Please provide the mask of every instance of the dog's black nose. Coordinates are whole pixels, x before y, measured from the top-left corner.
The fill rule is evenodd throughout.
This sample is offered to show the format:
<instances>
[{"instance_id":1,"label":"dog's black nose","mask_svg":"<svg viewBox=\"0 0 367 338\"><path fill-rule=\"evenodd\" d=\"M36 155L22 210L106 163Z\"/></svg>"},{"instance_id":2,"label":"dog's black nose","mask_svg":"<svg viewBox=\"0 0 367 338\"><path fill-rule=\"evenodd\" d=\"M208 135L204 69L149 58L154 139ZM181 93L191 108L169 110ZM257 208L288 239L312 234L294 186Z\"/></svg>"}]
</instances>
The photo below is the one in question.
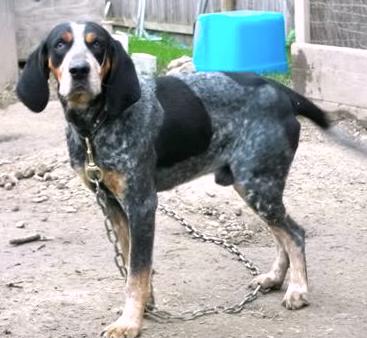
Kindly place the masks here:
<instances>
[{"instance_id":1,"label":"dog's black nose","mask_svg":"<svg viewBox=\"0 0 367 338\"><path fill-rule=\"evenodd\" d=\"M73 79L82 79L86 77L89 73L90 71L90 67L88 63L84 62L75 62L71 64L69 68L69 71Z\"/></svg>"}]
</instances>

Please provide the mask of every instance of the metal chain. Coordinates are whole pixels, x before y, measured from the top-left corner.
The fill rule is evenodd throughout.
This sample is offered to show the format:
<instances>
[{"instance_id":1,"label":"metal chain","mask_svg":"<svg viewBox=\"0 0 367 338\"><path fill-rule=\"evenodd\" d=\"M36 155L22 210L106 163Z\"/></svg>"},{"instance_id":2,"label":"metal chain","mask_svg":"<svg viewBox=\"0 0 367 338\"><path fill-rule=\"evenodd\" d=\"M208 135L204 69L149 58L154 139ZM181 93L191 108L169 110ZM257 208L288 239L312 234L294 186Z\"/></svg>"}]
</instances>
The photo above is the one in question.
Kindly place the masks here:
<instances>
[{"instance_id":1,"label":"metal chain","mask_svg":"<svg viewBox=\"0 0 367 338\"><path fill-rule=\"evenodd\" d=\"M232 314L240 313L245 307L249 303L253 301L257 298L257 294L260 289L260 284L258 287L244 296L241 302L228 306L221 305L190 311L185 311L179 314L173 314L167 311L161 310L154 305L150 304L146 306L145 312L145 316L159 322L166 322L174 320L189 321L208 315L221 313ZM204 242L213 243L222 247L232 254L236 256L237 260L243 263L252 275L258 275L260 270L256 265L242 254L236 245L229 243L224 239L204 234L199 231L193 226L188 223L185 219L172 210L160 204L157 209L163 214L176 220L180 225L184 226L186 231L195 239L198 239ZM97 204L100 206L105 217L104 222L108 239L113 245L115 252L115 263L120 273L126 283L127 272L121 248L119 244L115 228L112 223L107 205L107 197L105 192L100 186L98 180L95 180Z\"/></svg>"},{"instance_id":2,"label":"metal chain","mask_svg":"<svg viewBox=\"0 0 367 338\"><path fill-rule=\"evenodd\" d=\"M112 244L114 248L115 254L114 260L117 267L125 283L127 279L127 271L125 262L120 245L116 228L114 227L111 219L110 210L108 207L107 196L105 191L101 188L100 184L103 180L103 171L96 165L93 154L92 144L88 137L83 140L85 141L87 160L85 164L85 174L88 180L94 185L96 194L96 200L102 211L104 216L104 223L108 239Z\"/></svg>"},{"instance_id":3,"label":"metal chain","mask_svg":"<svg viewBox=\"0 0 367 338\"><path fill-rule=\"evenodd\" d=\"M234 314L242 312L247 304L257 299L257 295L261 287L259 284L255 289L244 296L241 302L228 306L221 305L190 311L186 311L179 314L174 314L159 309L153 305L147 305L145 312L146 316L154 320L161 322L167 322L173 320L190 321L208 315L221 313ZM241 253L237 246L229 242L222 238L207 235L199 231L193 226L188 223L184 218L180 216L174 211L159 203L158 209L161 213L176 220L180 225L184 226L186 231L190 234L193 239L197 239L206 242L215 244L222 247L232 254L236 256L237 260L243 263L252 275L258 275L260 272L259 268L250 260Z\"/></svg>"},{"instance_id":4,"label":"metal chain","mask_svg":"<svg viewBox=\"0 0 367 338\"><path fill-rule=\"evenodd\" d=\"M189 224L184 218L180 216L174 211L161 204L158 206L158 210L163 214L176 220L179 224L183 226L187 232L191 235L193 239L197 239L206 242L212 243L222 247L230 253L236 256L237 259L245 265L245 266L250 272L254 276L260 274L260 269L250 260L243 255L235 244L230 243L226 240L222 238L218 237L212 236L207 235L197 230L194 226Z\"/></svg>"},{"instance_id":5,"label":"metal chain","mask_svg":"<svg viewBox=\"0 0 367 338\"><path fill-rule=\"evenodd\" d=\"M104 223L108 239L113 245L115 253L114 261L125 283L127 278L127 272L121 246L118 239L118 235L111 219L110 209L108 208L107 195L105 191L100 185L103 180L103 173L99 167L94 162L92 149L88 138L86 138L87 154L88 160L86 164L86 175L89 181L94 184L96 192L96 200L102 211L104 216ZM241 302L228 306L221 305L190 311L186 311L179 314L173 314L164 310L160 310L154 305L148 304L145 309L145 315L153 320L166 322L173 320L189 321L204 316L221 313L232 314L240 313L245 307L249 303L257 299L257 295L261 287L259 284L255 289L244 296ZM160 204L157 209L163 214L176 220L179 224L183 226L193 239L197 239L204 242L213 243L224 248L233 255L249 270L252 275L258 275L260 271L258 267L241 253L237 246L222 238L207 235L199 231L182 217L172 210Z\"/></svg>"},{"instance_id":6,"label":"metal chain","mask_svg":"<svg viewBox=\"0 0 367 338\"><path fill-rule=\"evenodd\" d=\"M259 284L254 290L246 294L243 298L241 302L228 306L221 305L210 307L200 309L191 311L186 311L179 314L173 314L166 311L160 310L154 306L148 307L145 310L145 315L149 318L159 322L168 322L174 320L189 321L205 316L222 313L229 314L236 314L242 312L248 303L252 302L257 299L257 295L261 287Z\"/></svg>"},{"instance_id":7,"label":"metal chain","mask_svg":"<svg viewBox=\"0 0 367 338\"><path fill-rule=\"evenodd\" d=\"M106 193L100 186L99 182L96 178L93 182L95 184L96 192L96 200L102 211L104 216L104 223L108 239L112 244L114 248L115 253L114 260L117 267L125 283L127 279L127 271L126 267L125 260L122 253L122 249L118 240L118 236L115 228L112 223L111 218L110 211L107 205L107 197Z\"/></svg>"}]
</instances>

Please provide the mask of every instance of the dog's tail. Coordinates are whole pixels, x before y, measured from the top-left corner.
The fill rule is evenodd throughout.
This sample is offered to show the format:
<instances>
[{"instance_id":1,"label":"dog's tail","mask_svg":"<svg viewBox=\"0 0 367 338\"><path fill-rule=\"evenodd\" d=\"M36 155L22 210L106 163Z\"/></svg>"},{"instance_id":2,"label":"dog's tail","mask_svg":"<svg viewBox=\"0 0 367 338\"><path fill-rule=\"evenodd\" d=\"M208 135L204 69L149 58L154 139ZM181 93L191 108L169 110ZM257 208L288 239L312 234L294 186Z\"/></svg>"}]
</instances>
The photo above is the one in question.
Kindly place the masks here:
<instances>
[{"instance_id":1,"label":"dog's tail","mask_svg":"<svg viewBox=\"0 0 367 338\"><path fill-rule=\"evenodd\" d=\"M331 123L326 113L316 105L306 98L293 91L290 91L290 98L293 106L295 110L296 115L301 115L309 119L324 130L328 130L332 127Z\"/></svg>"},{"instance_id":2,"label":"dog's tail","mask_svg":"<svg viewBox=\"0 0 367 338\"><path fill-rule=\"evenodd\" d=\"M326 134L330 137L337 143L341 145L349 148L364 156L367 156L367 144L363 144L357 141L349 134L337 126L336 126L331 123L327 113L320 108L309 100L303 96L297 93L291 89L281 84L277 83L279 89L279 87L288 94L289 97L295 110L296 115L300 115L305 117L309 119L324 130Z\"/></svg>"},{"instance_id":3,"label":"dog's tail","mask_svg":"<svg viewBox=\"0 0 367 338\"><path fill-rule=\"evenodd\" d=\"M350 135L346 132L337 126L332 124L329 119L326 112L321 109L309 100L295 92L292 91L292 95L290 97L293 105L295 109L296 113L309 119L323 129L328 136L332 138L335 142L343 146L345 146L353 150L362 155L367 156L367 145L361 143L357 141Z\"/></svg>"}]
</instances>

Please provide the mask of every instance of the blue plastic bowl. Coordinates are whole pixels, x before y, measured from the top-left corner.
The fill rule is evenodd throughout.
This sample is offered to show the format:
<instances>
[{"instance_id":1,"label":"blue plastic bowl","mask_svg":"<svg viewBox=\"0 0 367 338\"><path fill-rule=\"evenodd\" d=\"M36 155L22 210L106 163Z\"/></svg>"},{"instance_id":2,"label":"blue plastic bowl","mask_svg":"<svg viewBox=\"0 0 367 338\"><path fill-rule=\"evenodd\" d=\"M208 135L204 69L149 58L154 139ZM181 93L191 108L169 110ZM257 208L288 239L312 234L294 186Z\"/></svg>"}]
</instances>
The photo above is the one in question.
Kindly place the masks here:
<instances>
[{"instance_id":1,"label":"blue plastic bowl","mask_svg":"<svg viewBox=\"0 0 367 338\"><path fill-rule=\"evenodd\" d=\"M251 11L234 11L199 15L197 20L194 38L193 63L198 71L217 71L240 72L250 71L258 73L275 72L287 72L288 68L286 54L285 29L284 18L282 14L277 12Z\"/></svg>"}]
</instances>

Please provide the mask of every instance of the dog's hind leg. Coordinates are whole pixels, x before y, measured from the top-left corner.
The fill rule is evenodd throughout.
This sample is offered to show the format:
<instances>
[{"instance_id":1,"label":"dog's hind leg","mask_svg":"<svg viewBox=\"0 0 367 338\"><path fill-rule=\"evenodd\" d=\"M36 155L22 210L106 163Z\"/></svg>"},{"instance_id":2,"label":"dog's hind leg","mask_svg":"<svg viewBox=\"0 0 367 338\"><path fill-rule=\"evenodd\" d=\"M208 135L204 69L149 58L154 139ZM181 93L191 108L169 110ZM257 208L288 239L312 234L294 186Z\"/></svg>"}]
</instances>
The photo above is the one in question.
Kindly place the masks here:
<instances>
[{"instance_id":1,"label":"dog's hind leg","mask_svg":"<svg viewBox=\"0 0 367 338\"><path fill-rule=\"evenodd\" d=\"M298 309L308 304L307 295L308 291L306 267L305 252L304 230L299 226L287 215L282 199L286 179L293 157L294 151L288 147L282 147L281 142L276 142L277 148L270 148L270 144L274 143L273 139L267 148L265 143L260 146L253 142L250 151L243 153L253 153L252 158L243 160L238 155L231 165L234 178L234 188L246 202L269 226L274 236L277 246L277 256L269 272L256 277L250 286L255 287L260 284L263 289L279 289L282 285L288 269L290 267L290 279L288 288L282 303L287 309Z\"/></svg>"},{"instance_id":2,"label":"dog's hind leg","mask_svg":"<svg viewBox=\"0 0 367 338\"><path fill-rule=\"evenodd\" d=\"M244 181L235 183L234 188L247 203L269 226L274 236L277 246L277 256L269 272L259 275L251 282L250 286L254 288L258 285L263 289L279 289L283 282L289 266L290 269L290 279L288 288L282 304L288 309L298 309L308 304L307 294L308 290L305 254L304 230L293 221L286 213L282 201L282 187L277 186L277 181L271 178L259 177L254 177Z\"/></svg>"}]
</instances>

